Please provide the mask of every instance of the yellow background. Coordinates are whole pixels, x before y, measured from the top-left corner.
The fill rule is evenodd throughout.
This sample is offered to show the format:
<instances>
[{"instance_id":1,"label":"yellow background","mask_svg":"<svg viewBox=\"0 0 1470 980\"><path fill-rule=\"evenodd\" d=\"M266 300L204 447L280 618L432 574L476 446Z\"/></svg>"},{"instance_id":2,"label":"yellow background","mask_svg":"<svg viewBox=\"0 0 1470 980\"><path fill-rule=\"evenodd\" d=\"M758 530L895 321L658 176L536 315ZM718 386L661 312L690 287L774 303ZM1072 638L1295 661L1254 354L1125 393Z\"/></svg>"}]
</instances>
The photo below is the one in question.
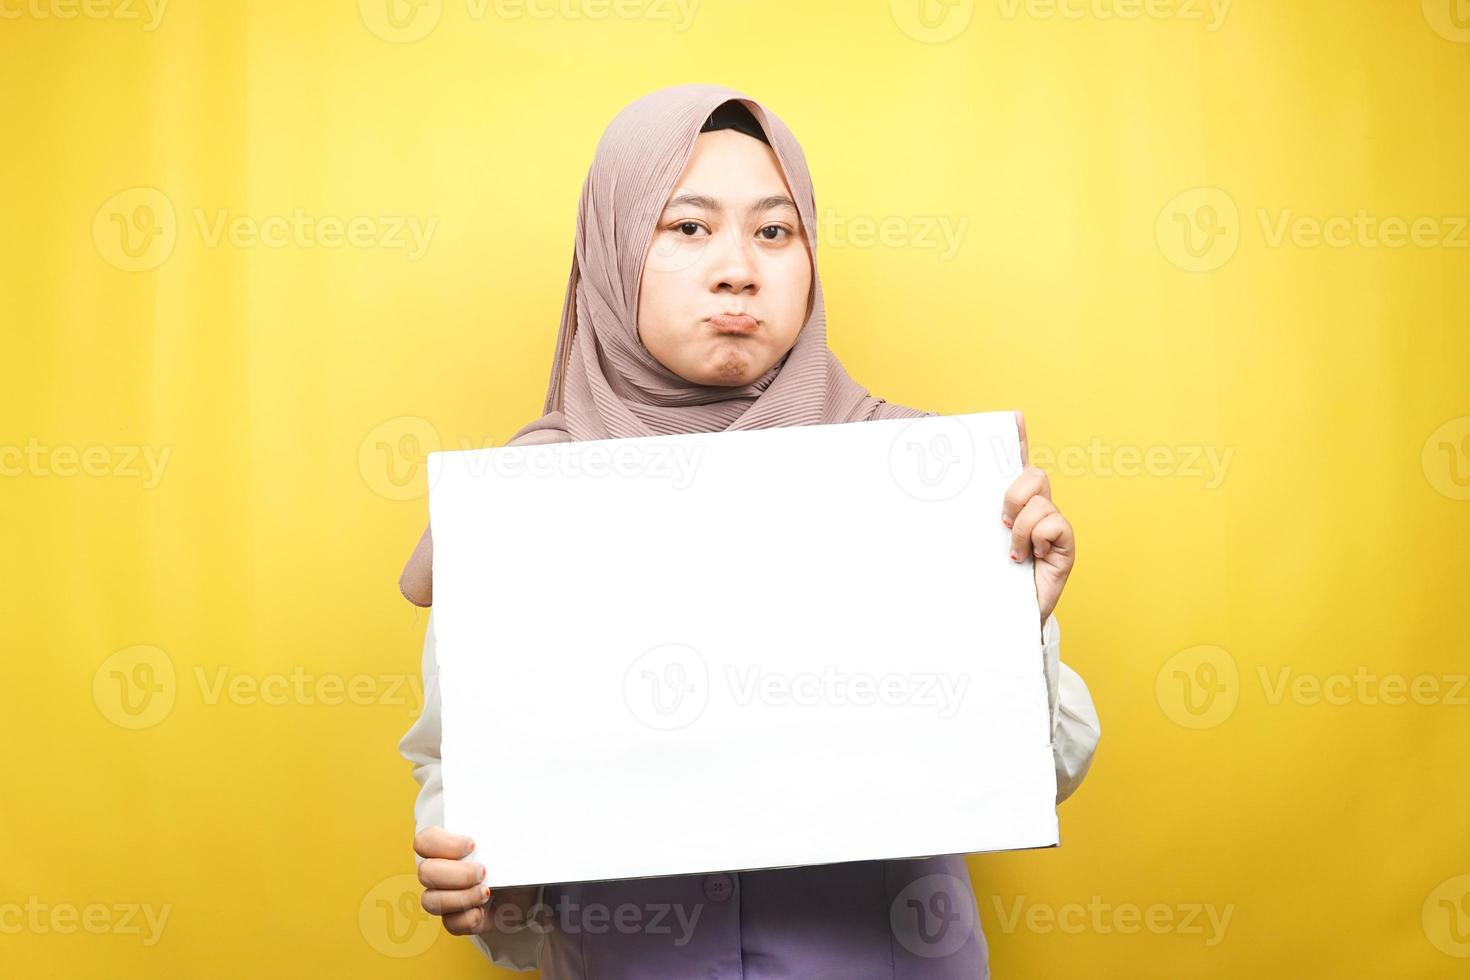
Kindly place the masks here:
<instances>
[{"instance_id":1,"label":"yellow background","mask_svg":"<svg viewBox=\"0 0 1470 980\"><path fill-rule=\"evenodd\" d=\"M627 101L669 83L720 81L766 101L802 139L833 234L820 248L833 346L856 378L889 400L947 412L1025 408L1034 448L1053 454L1055 495L1079 536L1079 562L1059 608L1065 658L1090 684L1105 730L1093 772L1063 809L1061 849L974 858L971 865L997 977L1465 976L1470 944L1470 790L1463 776L1470 733L1465 622L1470 514L1470 233L1454 224L1470 212L1470 12L1464 0L1236 2L1219 21L1203 3L1078 1L1064 12L1039 3L886 3L702 0L683 29L646 0L599 20L573 0L552 18L512 17L459 0L400 9L396 29L379 3L172 3L151 31L142 5L63 20L67 0L2 0L1 446L37 451L0 477L6 548L5 792L0 817L0 927L34 907L108 907L101 935L50 918L0 932L4 975L474 976L490 969L470 945L409 914L413 783L395 742L413 719L424 614L399 598L394 580L427 517L419 452L498 443L539 413L570 256L577 195L600 130ZM310 217L437 220L426 254L376 244L272 247L206 234L221 212L250 223L298 211ZM1329 247L1297 222L1298 218L1432 219L1418 242L1390 248L1368 231ZM173 233L169 256L124 254L116 220ZM158 942L128 930L117 905L169 908ZM1381 704L1386 675L1439 688L1428 703ZM119 678L153 686L155 720L129 713ZM1182 923L1191 904L1231 916L1219 940ZM1348 694L1332 704L1303 687L1272 696L1284 670ZM1127 903L1174 924L1122 932ZM944 224L964 230L954 254L924 244ZM68 450L92 453L92 474L68 471ZM535 814L520 801L506 809L506 833ZM359 693L332 705L325 676ZM151 481L143 453L169 456ZM1154 449L1151 473L1123 463ZM1379 677L1348 691L1334 675ZM1209 479L1208 452L1229 464Z\"/></svg>"}]
</instances>

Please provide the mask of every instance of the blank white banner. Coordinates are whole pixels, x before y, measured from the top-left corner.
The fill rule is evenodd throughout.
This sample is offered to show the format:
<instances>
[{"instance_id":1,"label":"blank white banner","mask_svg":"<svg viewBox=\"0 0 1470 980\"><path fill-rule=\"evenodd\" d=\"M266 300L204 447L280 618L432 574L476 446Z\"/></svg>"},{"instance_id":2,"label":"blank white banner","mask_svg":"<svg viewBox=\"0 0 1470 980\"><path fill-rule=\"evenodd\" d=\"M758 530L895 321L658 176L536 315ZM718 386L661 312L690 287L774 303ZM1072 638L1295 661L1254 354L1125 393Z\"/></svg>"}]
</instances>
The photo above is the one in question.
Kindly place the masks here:
<instances>
[{"instance_id":1,"label":"blank white banner","mask_svg":"<svg viewBox=\"0 0 1470 980\"><path fill-rule=\"evenodd\" d=\"M669 875L1053 846L1058 843L1055 778L1032 566L1008 558L1010 532L1000 521L1004 492L1022 470L1014 414L997 413L434 453L429 456L435 622L442 702L442 754L446 828L474 838L491 886Z\"/></svg>"}]
</instances>

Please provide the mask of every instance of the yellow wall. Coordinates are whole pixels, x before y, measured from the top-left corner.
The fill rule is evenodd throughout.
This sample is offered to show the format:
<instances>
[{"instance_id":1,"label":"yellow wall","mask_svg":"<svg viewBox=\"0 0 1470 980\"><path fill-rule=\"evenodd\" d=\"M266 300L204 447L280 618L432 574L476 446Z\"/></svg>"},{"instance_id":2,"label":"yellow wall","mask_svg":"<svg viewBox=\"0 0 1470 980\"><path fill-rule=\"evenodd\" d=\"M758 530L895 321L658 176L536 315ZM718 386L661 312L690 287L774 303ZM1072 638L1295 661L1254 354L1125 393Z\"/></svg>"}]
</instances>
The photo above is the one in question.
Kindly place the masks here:
<instances>
[{"instance_id":1,"label":"yellow wall","mask_svg":"<svg viewBox=\"0 0 1470 980\"><path fill-rule=\"evenodd\" d=\"M469 0L431 0L393 27L382 1L169 3L156 21L141 0L0 0L1 353L0 508L5 517L5 791L0 816L0 974L484 976L480 955L423 921L386 915L404 898L415 788L394 744L414 716L423 613L398 598L394 580L427 515L417 452L499 442L539 412L570 255L577 196L597 135L618 108L651 89L685 81L721 81L766 100L805 142L817 188L832 344L858 379L892 400L954 413L1020 406L1080 541L1080 562L1060 606L1065 657L1091 684L1105 732L1093 773L1062 811L1064 846L972 861L997 977L1464 976L1470 951L1470 696L1465 622L1470 506L1470 7L1465 0L1244 0L1213 9L1202 0L962 0L921 13L913 2L684 1L622 0L622 16L573 0L547 19ZM299 213L279 248L249 237ZM520 803L507 809L506 833L535 814ZM329 245L354 218L358 244Z\"/></svg>"}]
</instances>

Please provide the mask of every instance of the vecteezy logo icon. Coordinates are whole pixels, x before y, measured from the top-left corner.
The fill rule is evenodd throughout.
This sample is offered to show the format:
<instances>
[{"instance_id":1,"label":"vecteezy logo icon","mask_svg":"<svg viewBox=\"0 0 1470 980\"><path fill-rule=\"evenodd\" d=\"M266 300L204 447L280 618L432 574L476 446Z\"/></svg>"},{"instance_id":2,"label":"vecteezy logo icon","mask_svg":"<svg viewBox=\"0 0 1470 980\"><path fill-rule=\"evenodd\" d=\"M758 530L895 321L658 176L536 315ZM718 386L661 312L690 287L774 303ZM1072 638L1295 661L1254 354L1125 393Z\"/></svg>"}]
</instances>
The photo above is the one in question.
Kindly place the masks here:
<instances>
[{"instance_id":1,"label":"vecteezy logo icon","mask_svg":"<svg viewBox=\"0 0 1470 980\"><path fill-rule=\"evenodd\" d=\"M928 958L946 957L959 951L979 928L978 909L969 885L955 876L944 874L930 874L917 879L899 892L890 907L890 924L894 936L904 948L915 955Z\"/></svg>"},{"instance_id":2,"label":"vecteezy logo icon","mask_svg":"<svg viewBox=\"0 0 1470 980\"><path fill-rule=\"evenodd\" d=\"M137 645L114 652L100 664L93 676L93 699L103 716L120 727L137 730L154 726L164 720L172 710L177 692L176 675L172 661L165 652L155 646Z\"/></svg>"},{"instance_id":3,"label":"vecteezy logo icon","mask_svg":"<svg viewBox=\"0 0 1470 980\"><path fill-rule=\"evenodd\" d=\"M1470 500L1470 415L1448 421L1436 429L1425 442L1421 455L1421 465L1428 481L1435 490L1448 498L1461 501Z\"/></svg>"},{"instance_id":4,"label":"vecteezy logo icon","mask_svg":"<svg viewBox=\"0 0 1470 980\"><path fill-rule=\"evenodd\" d=\"M1220 725L1233 714L1239 698L1239 672L1234 658L1225 650L1217 646L1201 645L1180 651L1169 658L1160 669L1156 678L1156 698L1166 716L1179 725L1193 729L1208 729Z\"/></svg>"},{"instance_id":5,"label":"vecteezy logo icon","mask_svg":"<svg viewBox=\"0 0 1470 980\"><path fill-rule=\"evenodd\" d=\"M687 727L702 714L708 702L710 685L707 667L702 656L690 646L675 643L662 645L644 652L633 661L624 675L624 700L633 716L651 728L671 730Z\"/></svg>"},{"instance_id":6,"label":"vecteezy logo icon","mask_svg":"<svg viewBox=\"0 0 1470 980\"><path fill-rule=\"evenodd\" d=\"M1217 188L1202 187L1185 191L1173 198L1161 211L1156 222L1156 242L1166 258L1180 268L1192 272L1205 272L1220 268L1234 256L1242 236L1238 208L1229 194Z\"/></svg>"},{"instance_id":7,"label":"vecteezy logo icon","mask_svg":"<svg viewBox=\"0 0 1470 980\"><path fill-rule=\"evenodd\" d=\"M911 38L926 43L940 43L951 40L965 31L973 19L974 9L974 0L890 0L890 7L893 18L898 27Z\"/></svg>"},{"instance_id":8,"label":"vecteezy logo icon","mask_svg":"<svg viewBox=\"0 0 1470 980\"><path fill-rule=\"evenodd\" d=\"M647 271L659 273L673 273L687 269L702 259L712 239L711 235L695 236L685 235L677 231L662 232L656 231L649 245L645 264Z\"/></svg>"},{"instance_id":9,"label":"vecteezy logo icon","mask_svg":"<svg viewBox=\"0 0 1470 980\"><path fill-rule=\"evenodd\" d=\"M422 886L415 874L398 874L387 878L377 884L363 897L359 907L359 928L366 941L378 952L394 958L405 958L421 955L433 945L440 931L432 917L422 907L419 896Z\"/></svg>"},{"instance_id":10,"label":"vecteezy logo icon","mask_svg":"<svg viewBox=\"0 0 1470 980\"><path fill-rule=\"evenodd\" d=\"M103 259L120 270L131 272L147 271L161 266L171 255L176 245L178 232L176 214L170 199L159 190L149 187L136 187L119 192L101 206L94 217L92 232L95 246Z\"/></svg>"},{"instance_id":11,"label":"vecteezy logo icon","mask_svg":"<svg viewBox=\"0 0 1470 980\"><path fill-rule=\"evenodd\" d=\"M1459 958L1470 958L1470 873L1448 879L1435 888L1426 899L1422 908L1422 928L1432 945L1446 955Z\"/></svg>"},{"instance_id":12,"label":"vecteezy logo icon","mask_svg":"<svg viewBox=\"0 0 1470 980\"><path fill-rule=\"evenodd\" d=\"M364 25L376 36L393 43L411 43L422 39L434 30L442 16L443 0L358 0L359 12Z\"/></svg>"},{"instance_id":13,"label":"vecteezy logo icon","mask_svg":"<svg viewBox=\"0 0 1470 980\"><path fill-rule=\"evenodd\" d=\"M915 420L900 428L890 446L889 461L890 472L901 489L919 500L936 501L950 499L962 491L969 483L975 469L975 446L969 429L955 418L931 417ZM916 427L921 421L923 426L922 434Z\"/></svg>"},{"instance_id":14,"label":"vecteezy logo icon","mask_svg":"<svg viewBox=\"0 0 1470 980\"><path fill-rule=\"evenodd\" d=\"M1422 0L1422 8L1426 20L1434 31L1447 40L1458 43L1470 43L1470 0Z\"/></svg>"},{"instance_id":15,"label":"vecteezy logo icon","mask_svg":"<svg viewBox=\"0 0 1470 980\"><path fill-rule=\"evenodd\" d=\"M413 416L401 416L381 423L364 438L359 449L359 470L366 484L375 492L388 499L401 501L419 498L428 491L427 480L420 481L419 474L427 471L428 453L440 451L440 440L437 430L425 419Z\"/></svg>"}]
</instances>

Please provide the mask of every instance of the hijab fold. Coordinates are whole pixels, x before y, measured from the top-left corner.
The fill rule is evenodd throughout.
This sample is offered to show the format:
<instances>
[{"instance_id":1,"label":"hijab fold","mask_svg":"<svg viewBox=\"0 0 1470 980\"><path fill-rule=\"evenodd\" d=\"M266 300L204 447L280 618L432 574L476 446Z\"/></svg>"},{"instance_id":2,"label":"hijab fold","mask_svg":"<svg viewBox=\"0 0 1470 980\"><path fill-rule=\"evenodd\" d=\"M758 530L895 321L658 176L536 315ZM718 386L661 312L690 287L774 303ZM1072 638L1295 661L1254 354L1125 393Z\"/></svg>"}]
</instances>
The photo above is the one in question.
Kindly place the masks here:
<instances>
[{"instance_id":1,"label":"hijab fold","mask_svg":"<svg viewBox=\"0 0 1470 980\"><path fill-rule=\"evenodd\" d=\"M824 299L816 262L816 218L813 188L803 151L788 127L764 106L734 90L711 84L689 84L658 90L631 103L612 120L600 140L580 196L574 251L543 415L515 432L507 446L864 421L935 414L885 402L854 381L827 346ZM659 218L687 164L702 127L716 109L733 100L748 109L766 135L797 207L813 256L812 294L807 317L791 350L761 377L741 387L706 386L686 381L658 362L640 341L637 331L638 296L645 259ZM404 569L399 588L410 601L423 607L432 603L432 536L427 528Z\"/></svg>"}]
</instances>

